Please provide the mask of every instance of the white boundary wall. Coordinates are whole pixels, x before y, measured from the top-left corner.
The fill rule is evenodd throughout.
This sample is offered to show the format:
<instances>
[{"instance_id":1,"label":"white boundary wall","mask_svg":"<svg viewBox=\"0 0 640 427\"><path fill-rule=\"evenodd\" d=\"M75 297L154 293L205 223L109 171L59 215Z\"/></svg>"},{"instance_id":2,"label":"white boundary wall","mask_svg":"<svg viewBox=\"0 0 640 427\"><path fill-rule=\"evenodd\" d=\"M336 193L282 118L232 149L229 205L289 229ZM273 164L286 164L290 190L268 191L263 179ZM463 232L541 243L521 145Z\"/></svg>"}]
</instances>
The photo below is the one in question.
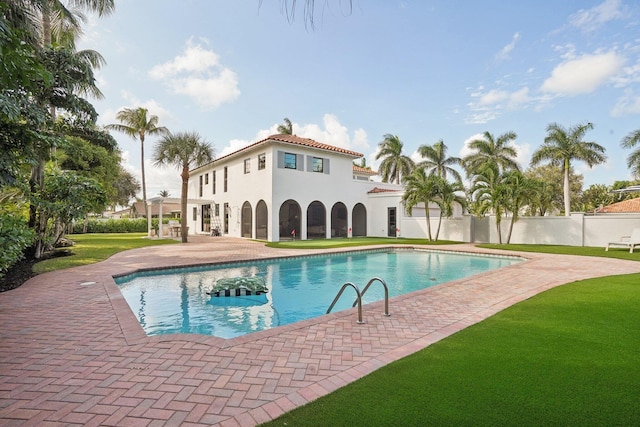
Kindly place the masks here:
<instances>
[{"instance_id":1,"label":"white boundary wall","mask_svg":"<svg viewBox=\"0 0 640 427\"><path fill-rule=\"evenodd\" d=\"M573 213L570 217L559 216L541 217L520 217L513 227L510 243L517 244L538 244L603 247L609 242L618 240L623 236L629 236L635 228L640 228L640 214L610 214L593 216L582 213ZM439 240L448 240L484 243L498 243L498 238L495 222L495 216L480 218L469 216L464 217L443 219L439 236ZM401 234L406 237L426 237L426 223L425 218L408 218L402 217L402 227L408 232ZM503 218L501 223L502 241L505 244L511 217ZM438 217L431 218L432 234L436 231Z\"/></svg>"}]
</instances>

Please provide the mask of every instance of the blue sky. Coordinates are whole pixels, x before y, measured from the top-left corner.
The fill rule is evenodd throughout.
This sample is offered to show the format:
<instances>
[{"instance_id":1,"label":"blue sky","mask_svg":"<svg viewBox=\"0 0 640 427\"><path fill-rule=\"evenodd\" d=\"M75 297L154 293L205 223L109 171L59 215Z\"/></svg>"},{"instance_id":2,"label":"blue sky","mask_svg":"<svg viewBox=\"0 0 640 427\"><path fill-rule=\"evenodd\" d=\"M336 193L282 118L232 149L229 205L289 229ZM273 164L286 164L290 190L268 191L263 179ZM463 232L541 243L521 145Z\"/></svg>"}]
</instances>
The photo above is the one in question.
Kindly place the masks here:
<instances>
[{"instance_id":1,"label":"blue sky","mask_svg":"<svg viewBox=\"0 0 640 427\"><path fill-rule=\"evenodd\" d=\"M444 140L450 156L465 156L467 142L487 130L496 136L514 130L520 164L526 169L532 153L543 143L548 123L556 122L566 127L591 121L595 127L585 137L606 147L608 163L589 169L583 162L573 165L585 178L585 186L632 179L625 162L630 151L619 147L623 137L640 126L640 4L630 0L525 0L516 2L459 0L353 1L351 11L347 0L316 1L315 29L305 25L302 13L305 0L299 0L293 22L282 13L282 1L181 0L116 0L116 13L102 19L90 17L80 48L96 49L104 56L108 64L97 72L98 83L106 98L93 102L100 115L99 124L115 123L115 112L124 107L144 106L172 131L196 131L214 146L219 157L274 133L285 116L292 120L295 134L361 152L375 169L375 151L384 134L393 133L403 140L406 154L413 155L418 146ZM158 169L149 164L155 138L146 139L148 197L166 189L179 196L180 180L176 169ZM114 133L124 154L128 170L140 175L139 142Z\"/></svg>"}]
</instances>

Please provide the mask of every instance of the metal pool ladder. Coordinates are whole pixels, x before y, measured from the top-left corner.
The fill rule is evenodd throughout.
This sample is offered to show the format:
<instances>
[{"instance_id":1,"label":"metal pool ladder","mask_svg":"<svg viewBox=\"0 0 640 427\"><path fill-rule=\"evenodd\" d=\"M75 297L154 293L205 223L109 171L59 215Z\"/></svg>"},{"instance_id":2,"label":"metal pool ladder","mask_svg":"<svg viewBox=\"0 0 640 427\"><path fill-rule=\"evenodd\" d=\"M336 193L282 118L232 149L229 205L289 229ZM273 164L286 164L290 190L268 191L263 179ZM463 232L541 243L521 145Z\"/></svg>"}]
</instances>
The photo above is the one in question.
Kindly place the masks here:
<instances>
[{"instance_id":1,"label":"metal pool ladder","mask_svg":"<svg viewBox=\"0 0 640 427\"><path fill-rule=\"evenodd\" d=\"M356 285L351 282L345 282L329 307L326 313L330 313L344 291L348 287L352 287L356 292L356 299L353 304L352 307L358 306L358 319L357 323L361 324L365 323L362 317L362 297L368 289L372 283L376 281L380 281L384 287L385 293L385 316L390 316L388 305L388 288L385 282L380 278L374 276L367 284L361 293L359 289Z\"/></svg>"}]
</instances>

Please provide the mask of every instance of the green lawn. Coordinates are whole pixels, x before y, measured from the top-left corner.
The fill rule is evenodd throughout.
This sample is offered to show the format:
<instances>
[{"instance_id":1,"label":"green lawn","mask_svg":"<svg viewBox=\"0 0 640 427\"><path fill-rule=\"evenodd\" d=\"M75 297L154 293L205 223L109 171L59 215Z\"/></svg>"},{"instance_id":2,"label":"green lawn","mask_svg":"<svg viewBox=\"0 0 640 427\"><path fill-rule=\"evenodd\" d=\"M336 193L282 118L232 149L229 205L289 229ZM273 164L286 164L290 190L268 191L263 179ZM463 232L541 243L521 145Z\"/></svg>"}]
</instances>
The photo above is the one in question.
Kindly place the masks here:
<instances>
[{"instance_id":1,"label":"green lawn","mask_svg":"<svg viewBox=\"0 0 640 427\"><path fill-rule=\"evenodd\" d=\"M605 257L640 261L640 250L630 254L628 249L620 248L611 248L608 252L602 247L580 247L553 245L502 244L502 245L495 244L478 244L477 247L504 250L510 250L528 252L537 252L572 255L590 256Z\"/></svg>"},{"instance_id":2,"label":"green lawn","mask_svg":"<svg viewBox=\"0 0 640 427\"><path fill-rule=\"evenodd\" d=\"M640 273L580 281L555 288L522 302L417 353L386 366L361 379L307 405L284 415L264 426L330 426L514 425L578 425L583 426L640 425L640 365L638 359L640 352ZM523 250L570 254L630 258L628 251L606 251L602 248L571 248L562 246L500 245L504 249Z\"/></svg>"},{"instance_id":3,"label":"green lawn","mask_svg":"<svg viewBox=\"0 0 640 427\"><path fill-rule=\"evenodd\" d=\"M122 233L104 234L77 234L66 236L76 243L69 249L73 252L71 256L56 257L42 261L34 265L33 269L34 273L39 274L71 267L90 264L105 260L114 254L123 251L142 247L166 244L173 244L178 242L170 239L160 240L145 239L146 233Z\"/></svg>"}]
</instances>

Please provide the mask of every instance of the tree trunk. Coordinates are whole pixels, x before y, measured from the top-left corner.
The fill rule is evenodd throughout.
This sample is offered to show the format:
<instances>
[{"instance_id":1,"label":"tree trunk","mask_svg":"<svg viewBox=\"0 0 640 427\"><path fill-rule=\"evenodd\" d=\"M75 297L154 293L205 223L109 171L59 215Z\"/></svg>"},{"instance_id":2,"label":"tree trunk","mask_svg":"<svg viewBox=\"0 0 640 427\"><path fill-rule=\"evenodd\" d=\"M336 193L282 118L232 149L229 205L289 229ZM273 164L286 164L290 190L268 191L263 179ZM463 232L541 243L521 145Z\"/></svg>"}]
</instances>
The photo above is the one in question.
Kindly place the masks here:
<instances>
[{"instance_id":1,"label":"tree trunk","mask_svg":"<svg viewBox=\"0 0 640 427\"><path fill-rule=\"evenodd\" d=\"M510 223L508 233L506 241L506 244L509 244L510 242L511 237L513 228L513 226L516 220L516 216L514 215L512 215Z\"/></svg>"},{"instance_id":2,"label":"tree trunk","mask_svg":"<svg viewBox=\"0 0 640 427\"><path fill-rule=\"evenodd\" d=\"M428 240L430 241L434 240L432 238L430 223L430 218L428 206L428 201L425 201L425 209L427 226Z\"/></svg>"},{"instance_id":3,"label":"tree trunk","mask_svg":"<svg viewBox=\"0 0 640 427\"><path fill-rule=\"evenodd\" d=\"M181 193L181 233L182 243L188 243L187 232L188 234L187 220L188 182L189 176L189 169L188 164L183 167L181 175L182 180Z\"/></svg>"},{"instance_id":4,"label":"tree trunk","mask_svg":"<svg viewBox=\"0 0 640 427\"><path fill-rule=\"evenodd\" d=\"M147 205L146 186L145 170L144 147L144 135L140 134L141 154L141 167L142 183L143 201L145 212L146 217L149 218L150 213ZM161 218L159 218L161 224Z\"/></svg>"},{"instance_id":5,"label":"tree trunk","mask_svg":"<svg viewBox=\"0 0 640 427\"><path fill-rule=\"evenodd\" d=\"M501 219L500 215L496 215L496 224L498 239L498 244L502 244L501 227Z\"/></svg>"},{"instance_id":6,"label":"tree trunk","mask_svg":"<svg viewBox=\"0 0 640 427\"><path fill-rule=\"evenodd\" d=\"M564 200L565 216L570 216L570 189L569 170L570 166L568 160L566 160L564 166Z\"/></svg>"},{"instance_id":7,"label":"tree trunk","mask_svg":"<svg viewBox=\"0 0 640 427\"><path fill-rule=\"evenodd\" d=\"M438 241L439 237L439 232L441 227L442 215L442 210L440 210L440 212L439 217L437 231L436 229L435 241Z\"/></svg>"}]
</instances>

